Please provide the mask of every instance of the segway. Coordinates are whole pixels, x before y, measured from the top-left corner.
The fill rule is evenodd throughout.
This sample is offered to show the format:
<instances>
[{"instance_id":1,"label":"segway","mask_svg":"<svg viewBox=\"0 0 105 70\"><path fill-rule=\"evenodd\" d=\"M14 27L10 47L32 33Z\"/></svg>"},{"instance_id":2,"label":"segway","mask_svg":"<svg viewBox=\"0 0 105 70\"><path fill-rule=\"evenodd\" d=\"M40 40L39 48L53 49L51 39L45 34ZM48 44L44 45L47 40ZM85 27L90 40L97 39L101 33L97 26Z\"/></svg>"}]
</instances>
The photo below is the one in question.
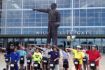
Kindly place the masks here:
<instances>
[{"instance_id":1,"label":"segway","mask_svg":"<svg viewBox=\"0 0 105 70\"><path fill-rule=\"evenodd\" d=\"M76 68L76 70L78 70L79 60L78 59L74 59L74 64Z\"/></svg>"},{"instance_id":2,"label":"segway","mask_svg":"<svg viewBox=\"0 0 105 70\"><path fill-rule=\"evenodd\" d=\"M55 66L55 62L52 60L50 60L49 66L50 70L54 70Z\"/></svg>"},{"instance_id":3,"label":"segway","mask_svg":"<svg viewBox=\"0 0 105 70\"><path fill-rule=\"evenodd\" d=\"M16 64L12 63L10 65L10 70L15 70L15 65Z\"/></svg>"},{"instance_id":4,"label":"segway","mask_svg":"<svg viewBox=\"0 0 105 70\"><path fill-rule=\"evenodd\" d=\"M33 66L34 70L40 70L40 65L37 61L35 62L34 62Z\"/></svg>"},{"instance_id":5,"label":"segway","mask_svg":"<svg viewBox=\"0 0 105 70\"><path fill-rule=\"evenodd\" d=\"M48 65L47 67L48 63L48 58L47 57L43 57L42 61L43 65L43 69L46 70L48 69Z\"/></svg>"},{"instance_id":6,"label":"segway","mask_svg":"<svg viewBox=\"0 0 105 70\"><path fill-rule=\"evenodd\" d=\"M92 61L90 64L90 69L92 70L96 70L96 65L95 61Z\"/></svg>"},{"instance_id":7,"label":"segway","mask_svg":"<svg viewBox=\"0 0 105 70\"><path fill-rule=\"evenodd\" d=\"M88 69L87 68L87 60L88 62L87 57L84 57L83 60L83 66L84 70Z\"/></svg>"},{"instance_id":8,"label":"segway","mask_svg":"<svg viewBox=\"0 0 105 70\"><path fill-rule=\"evenodd\" d=\"M20 70L25 70L26 68L25 66L24 68L24 63L25 61L24 56L21 56L20 59Z\"/></svg>"},{"instance_id":9,"label":"segway","mask_svg":"<svg viewBox=\"0 0 105 70\"><path fill-rule=\"evenodd\" d=\"M15 70L17 63L17 61L12 61L14 62L11 62L10 66L10 70Z\"/></svg>"},{"instance_id":10,"label":"segway","mask_svg":"<svg viewBox=\"0 0 105 70\"><path fill-rule=\"evenodd\" d=\"M69 66L68 61L69 60L65 59L63 61L63 66L64 70L67 70Z\"/></svg>"},{"instance_id":11,"label":"segway","mask_svg":"<svg viewBox=\"0 0 105 70\"><path fill-rule=\"evenodd\" d=\"M27 58L27 70L31 70L31 65L32 61L31 58Z\"/></svg>"}]
</instances>

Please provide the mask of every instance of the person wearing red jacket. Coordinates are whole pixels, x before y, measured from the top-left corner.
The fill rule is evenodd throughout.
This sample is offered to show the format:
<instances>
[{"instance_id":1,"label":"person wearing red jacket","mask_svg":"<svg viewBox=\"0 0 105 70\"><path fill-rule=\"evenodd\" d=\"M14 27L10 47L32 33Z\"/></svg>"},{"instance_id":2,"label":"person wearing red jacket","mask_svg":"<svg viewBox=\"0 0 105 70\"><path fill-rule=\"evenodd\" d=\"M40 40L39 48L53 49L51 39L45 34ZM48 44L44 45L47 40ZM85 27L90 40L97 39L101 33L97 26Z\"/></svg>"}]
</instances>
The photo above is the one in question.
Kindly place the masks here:
<instances>
[{"instance_id":1,"label":"person wearing red jacket","mask_svg":"<svg viewBox=\"0 0 105 70\"><path fill-rule=\"evenodd\" d=\"M97 49L95 45L91 47L93 48L91 49L86 51L87 55L88 53L89 59L88 57L89 61L89 64L94 61L95 61L97 70L99 70L99 62L101 58L101 54L100 53Z\"/></svg>"}]
</instances>

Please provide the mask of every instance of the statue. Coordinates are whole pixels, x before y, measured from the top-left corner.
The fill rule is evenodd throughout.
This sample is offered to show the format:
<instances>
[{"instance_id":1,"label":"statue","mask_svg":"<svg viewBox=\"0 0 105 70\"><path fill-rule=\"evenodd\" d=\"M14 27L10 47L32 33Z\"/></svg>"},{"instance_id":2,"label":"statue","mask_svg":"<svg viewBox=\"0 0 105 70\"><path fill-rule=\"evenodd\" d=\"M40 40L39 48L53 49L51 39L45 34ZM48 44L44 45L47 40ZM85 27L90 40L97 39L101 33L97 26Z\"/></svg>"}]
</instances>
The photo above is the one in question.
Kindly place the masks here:
<instances>
[{"instance_id":1,"label":"statue","mask_svg":"<svg viewBox=\"0 0 105 70\"><path fill-rule=\"evenodd\" d=\"M48 13L48 33L47 40L47 44L50 44L51 40L52 37L52 43L53 45L57 45L57 34L58 28L60 24L60 13L56 10L57 6L57 4L56 3L52 3L51 6L51 8L47 9L33 9L33 11L37 11L41 12Z\"/></svg>"}]
</instances>

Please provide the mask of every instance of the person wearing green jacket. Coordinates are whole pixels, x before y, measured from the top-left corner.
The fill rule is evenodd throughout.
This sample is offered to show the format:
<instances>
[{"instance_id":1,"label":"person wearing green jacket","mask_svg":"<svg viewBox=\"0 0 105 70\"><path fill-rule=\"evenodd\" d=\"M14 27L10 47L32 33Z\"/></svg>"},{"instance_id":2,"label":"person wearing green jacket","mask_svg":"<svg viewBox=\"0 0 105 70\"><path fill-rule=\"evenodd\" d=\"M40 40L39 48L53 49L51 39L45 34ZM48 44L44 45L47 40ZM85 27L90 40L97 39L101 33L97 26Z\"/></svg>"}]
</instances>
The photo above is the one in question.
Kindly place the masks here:
<instances>
[{"instance_id":1,"label":"person wearing green jacket","mask_svg":"<svg viewBox=\"0 0 105 70\"><path fill-rule=\"evenodd\" d=\"M32 60L36 63L38 64L38 68L40 68L40 66L42 59L42 55L39 50L40 49L36 48L34 54L32 56Z\"/></svg>"}]
</instances>

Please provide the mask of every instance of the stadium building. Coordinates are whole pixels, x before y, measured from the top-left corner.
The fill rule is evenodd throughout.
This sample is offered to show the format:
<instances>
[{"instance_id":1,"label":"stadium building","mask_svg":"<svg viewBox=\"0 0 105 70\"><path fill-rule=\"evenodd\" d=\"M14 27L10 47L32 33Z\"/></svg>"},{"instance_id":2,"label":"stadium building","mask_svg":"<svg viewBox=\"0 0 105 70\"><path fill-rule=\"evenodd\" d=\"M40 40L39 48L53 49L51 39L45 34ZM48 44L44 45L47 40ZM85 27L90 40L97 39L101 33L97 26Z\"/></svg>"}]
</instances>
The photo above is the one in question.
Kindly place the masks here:
<instances>
[{"instance_id":1,"label":"stadium building","mask_svg":"<svg viewBox=\"0 0 105 70\"><path fill-rule=\"evenodd\" d=\"M47 27L48 23L48 18L46 13L36 12L32 11L33 8L49 8L52 2L53 4L53 2L57 3L58 7L57 9L58 9L61 15L61 20L59 29L58 34L59 34L58 38L59 44L62 44L63 41L67 41L66 40L67 35L74 35L77 37L72 41L73 45L81 44L81 43L85 42L89 42L97 45L100 46L100 49L103 49L102 46L105 46L105 0L0 0L0 34L1 32L0 38L1 46L6 46L7 42L14 41L22 41L20 42L30 41L35 43L40 44L46 43Z\"/></svg>"}]
</instances>

